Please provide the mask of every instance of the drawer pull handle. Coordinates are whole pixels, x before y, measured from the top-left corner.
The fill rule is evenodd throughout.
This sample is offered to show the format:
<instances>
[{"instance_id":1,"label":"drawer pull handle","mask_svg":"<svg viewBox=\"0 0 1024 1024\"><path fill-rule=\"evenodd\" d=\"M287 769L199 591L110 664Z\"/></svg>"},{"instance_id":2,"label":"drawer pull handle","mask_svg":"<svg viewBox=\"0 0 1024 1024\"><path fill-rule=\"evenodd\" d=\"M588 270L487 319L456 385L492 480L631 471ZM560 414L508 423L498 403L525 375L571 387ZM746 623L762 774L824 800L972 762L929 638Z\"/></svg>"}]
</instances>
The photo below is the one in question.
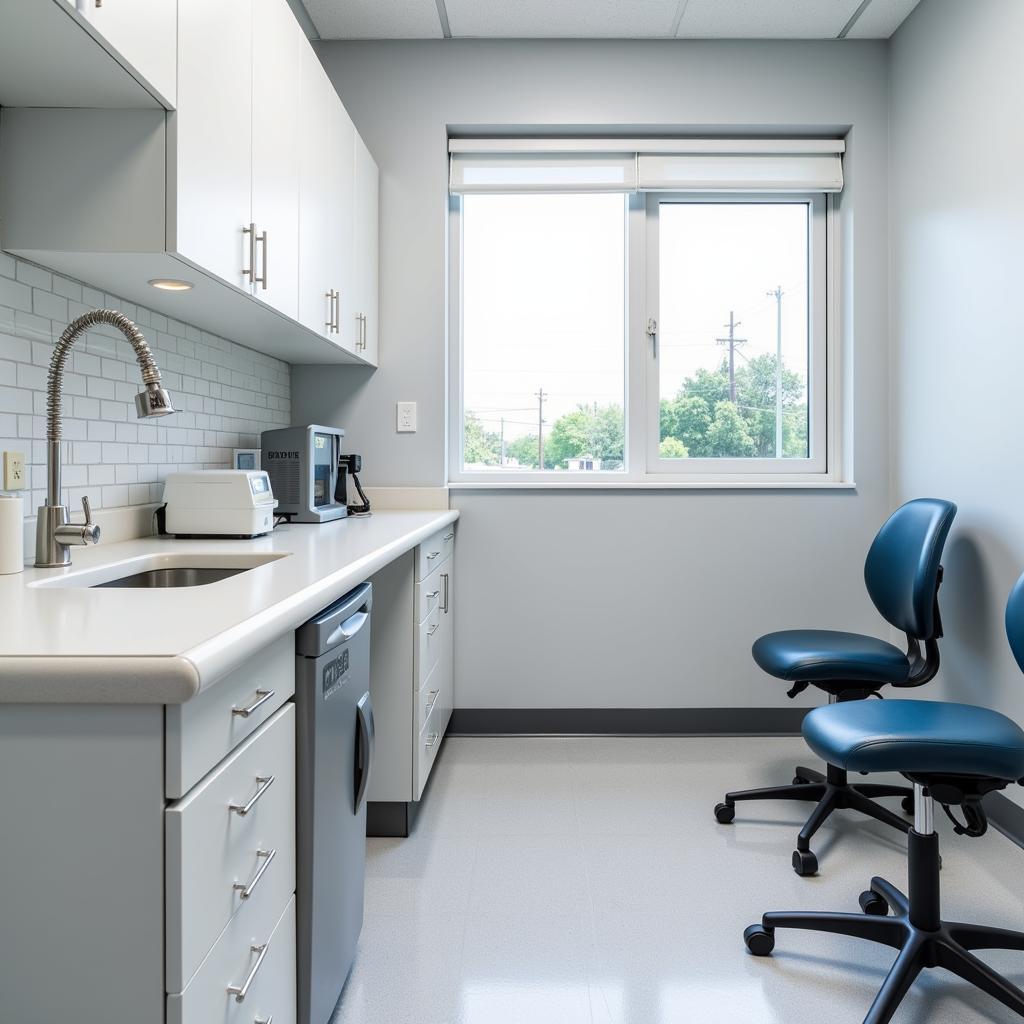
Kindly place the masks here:
<instances>
[{"instance_id":1,"label":"drawer pull handle","mask_svg":"<svg viewBox=\"0 0 1024 1024\"><path fill-rule=\"evenodd\" d=\"M269 950L269 941L260 945L254 945L250 947L250 951L259 955L243 983L239 986L232 985L227 988L228 993L234 996L236 1003L243 1002Z\"/></svg>"},{"instance_id":2,"label":"drawer pull handle","mask_svg":"<svg viewBox=\"0 0 1024 1024\"><path fill-rule=\"evenodd\" d=\"M427 554L427 559L428 561L432 560L437 557L440 553L440 551L434 551Z\"/></svg>"},{"instance_id":3,"label":"drawer pull handle","mask_svg":"<svg viewBox=\"0 0 1024 1024\"><path fill-rule=\"evenodd\" d=\"M273 1014L266 1018L257 1018L254 1020L254 1024L273 1024Z\"/></svg>"},{"instance_id":4,"label":"drawer pull handle","mask_svg":"<svg viewBox=\"0 0 1024 1024\"><path fill-rule=\"evenodd\" d=\"M439 627L439 624L434 624L427 632L427 636L431 636L436 632Z\"/></svg>"},{"instance_id":5,"label":"drawer pull handle","mask_svg":"<svg viewBox=\"0 0 1024 1024\"><path fill-rule=\"evenodd\" d=\"M272 775L267 777L257 777L258 788L252 797L243 805L233 804L229 805L229 810L241 816L246 816L275 781L275 776Z\"/></svg>"},{"instance_id":6,"label":"drawer pull handle","mask_svg":"<svg viewBox=\"0 0 1024 1024\"><path fill-rule=\"evenodd\" d=\"M438 589L434 591L429 593L428 592L427 597L429 600L433 600L439 596L440 592Z\"/></svg>"},{"instance_id":7,"label":"drawer pull handle","mask_svg":"<svg viewBox=\"0 0 1024 1024\"><path fill-rule=\"evenodd\" d=\"M426 706L426 713L428 716L433 707L437 697L439 690L433 690L435 691L430 691L429 700Z\"/></svg>"},{"instance_id":8,"label":"drawer pull handle","mask_svg":"<svg viewBox=\"0 0 1024 1024\"><path fill-rule=\"evenodd\" d=\"M246 883L234 883L233 889L239 891L239 896L241 900L246 900L250 897L277 853L276 849L268 850L257 850L257 858L262 858L263 862L257 870L250 882Z\"/></svg>"},{"instance_id":9,"label":"drawer pull handle","mask_svg":"<svg viewBox=\"0 0 1024 1024\"><path fill-rule=\"evenodd\" d=\"M248 717L265 703L275 696L275 691L272 689L257 689L255 693L256 699L253 703L244 708L232 707L232 714L244 718Z\"/></svg>"},{"instance_id":10,"label":"drawer pull handle","mask_svg":"<svg viewBox=\"0 0 1024 1024\"><path fill-rule=\"evenodd\" d=\"M452 540L454 537L454 531L447 533L443 538L443 541L446 542Z\"/></svg>"},{"instance_id":11,"label":"drawer pull handle","mask_svg":"<svg viewBox=\"0 0 1024 1024\"><path fill-rule=\"evenodd\" d=\"M428 739L425 745L428 749L434 746L439 738L439 734L434 733L429 735Z\"/></svg>"}]
</instances>

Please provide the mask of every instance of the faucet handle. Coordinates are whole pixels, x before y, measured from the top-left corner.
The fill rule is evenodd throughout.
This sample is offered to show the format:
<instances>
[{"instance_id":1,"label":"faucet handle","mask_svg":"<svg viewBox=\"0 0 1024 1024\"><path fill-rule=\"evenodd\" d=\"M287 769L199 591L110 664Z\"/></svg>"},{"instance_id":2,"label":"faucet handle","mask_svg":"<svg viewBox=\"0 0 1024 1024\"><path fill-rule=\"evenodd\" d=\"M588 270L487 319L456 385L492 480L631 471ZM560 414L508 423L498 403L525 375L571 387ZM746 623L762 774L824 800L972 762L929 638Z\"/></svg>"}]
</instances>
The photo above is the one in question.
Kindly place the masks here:
<instances>
[{"instance_id":1,"label":"faucet handle","mask_svg":"<svg viewBox=\"0 0 1024 1024\"><path fill-rule=\"evenodd\" d=\"M83 495L82 500L82 504L85 521L82 528L81 536L82 538L81 543L85 545L98 543L100 539L100 527L94 523L92 516L90 500L87 496Z\"/></svg>"}]
</instances>

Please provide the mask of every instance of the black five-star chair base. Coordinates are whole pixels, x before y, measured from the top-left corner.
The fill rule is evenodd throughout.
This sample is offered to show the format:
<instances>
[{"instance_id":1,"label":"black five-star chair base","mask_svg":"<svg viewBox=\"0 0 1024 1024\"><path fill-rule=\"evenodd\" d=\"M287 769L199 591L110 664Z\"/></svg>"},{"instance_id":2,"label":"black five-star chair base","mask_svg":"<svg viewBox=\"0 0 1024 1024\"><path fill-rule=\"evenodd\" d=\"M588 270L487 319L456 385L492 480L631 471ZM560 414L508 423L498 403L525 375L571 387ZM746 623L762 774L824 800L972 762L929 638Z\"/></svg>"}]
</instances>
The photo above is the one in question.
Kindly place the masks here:
<instances>
[{"instance_id":1,"label":"black five-star chair base","mask_svg":"<svg viewBox=\"0 0 1024 1024\"><path fill-rule=\"evenodd\" d=\"M757 956L769 956L774 948L776 929L792 928L842 934L882 944L900 951L863 1024L888 1024L919 973L926 968L945 968L1024 1016L1024 992L975 956L973 951L987 949L1024 950L1024 933L998 928L942 921L940 913L938 836L934 832L924 836L911 829L909 836L909 899L883 878L873 878L870 889L859 896L863 914L766 912L761 923L749 926L743 934L748 951Z\"/></svg>"},{"instance_id":2,"label":"black five-star chair base","mask_svg":"<svg viewBox=\"0 0 1024 1024\"><path fill-rule=\"evenodd\" d=\"M876 802L879 797L901 797L903 811L913 814L913 790L906 786L848 782L847 772L828 764L827 775L805 767L796 767L793 785L731 792L715 808L715 819L722 824L729 824L735 819L735 802L757 800L789 800L815 802L816 806L797 836L797 848L792 855L792 865L797 874L803 876L814 875L818 869L818 860L810 848L810 840L834 811L841 809L853 809L904 832L910 831L910 823Z\"/></svg>"}]
</instances>

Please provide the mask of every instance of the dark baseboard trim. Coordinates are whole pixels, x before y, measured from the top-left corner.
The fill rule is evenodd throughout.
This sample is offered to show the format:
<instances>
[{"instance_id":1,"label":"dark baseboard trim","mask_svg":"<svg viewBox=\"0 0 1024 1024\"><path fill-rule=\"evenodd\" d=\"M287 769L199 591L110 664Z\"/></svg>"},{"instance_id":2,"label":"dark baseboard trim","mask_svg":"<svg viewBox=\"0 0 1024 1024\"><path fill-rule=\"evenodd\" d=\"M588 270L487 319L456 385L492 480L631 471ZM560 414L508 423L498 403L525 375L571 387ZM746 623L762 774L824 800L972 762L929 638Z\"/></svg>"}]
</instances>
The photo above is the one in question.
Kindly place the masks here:
<instances>
[{"instance_id":1,"label":"dark baseboard trim","mask_svg":"<svg viewBox=\"0 0 1024 1024\"><path fill-rule=\"evenodd\" d=\"M405 838L411 834L420 804L414 801L409 802L401 801L390 802L380 801L371 801L367 803L366 835L370 837Z\"/></svg>"},{"instance_id":2,"label":"dark baseboard trim","mask_svg":"<svg viewBox=\"0 0 1024 1024\"><path fill-rule=\"evenodd\" d=\"M537 709L454 709L447 735L465 736L510 735L668 735L672 736L757 735L766 736L799 734L803 718L810 709L797 707L775 707L771 708L671 708L663 709L609 708Z\"/></svg>"},{"instance_id":3,"label":"dark baseboard trim","mask_svg":"<svg viewBox=\"0 0 1024 1024\"><path fill-rule=\"evenodd\" d=\"M984 806L991 823L995 828L1018 846L1024 847L1024 809L1002 793L994 792L985 798Z\"/></svg>"}]
</instances>

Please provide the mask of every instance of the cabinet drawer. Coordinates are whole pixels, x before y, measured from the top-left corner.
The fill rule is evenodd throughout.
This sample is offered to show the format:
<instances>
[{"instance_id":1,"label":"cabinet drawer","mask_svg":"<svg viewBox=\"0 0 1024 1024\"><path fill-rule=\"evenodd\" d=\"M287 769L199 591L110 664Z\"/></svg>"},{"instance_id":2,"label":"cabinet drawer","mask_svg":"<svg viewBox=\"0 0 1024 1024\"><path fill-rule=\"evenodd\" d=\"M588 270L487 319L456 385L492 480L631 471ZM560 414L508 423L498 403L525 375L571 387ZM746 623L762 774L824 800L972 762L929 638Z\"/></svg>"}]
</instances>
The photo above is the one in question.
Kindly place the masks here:
<instances>
[{"instance_id":1,"label":"cabinet drawer","mask_svg":"<svg viewBox=\"0 0 1024 1024\"><path fill-rule=\"evenodd\" d=\"M455 524L450 524L433 535L418 546L416 557L416 581L421 581L431 574L451 553L454 545L455 531Z\"/></svg>"},{"instance_id":2,"label":"cabinet drawer","mask_svg":"<svg viewBox=\"0 0 1024 1024\"><path fill-rule=\"evenodd\" d=\"M171 993L184 989L227 924L235 916L247 919L253 915L255 900L268 900L280 910L295 888L295 706L289 702L183 799L165 810L166 909L166 987Z\"/></svg>"},{"instance_id":3,"label":"cabinet drawer","mask_svg":"<svg viewBox=\"0 0 1024 1024\"><path fill-rule=\"evenodd\" d=\"M182 704L167 707L165 725L165 794L170 800L181 797L240 743L273 715L294 693L294 633L288 633L253 655L225 677L195 698Z\"/></svg>"},{"instance_id":4,"label":"cabinet drawer","mask_svg":"<svg viewBox=\"0 0 1024 1024\"><path fill-rule=\"evenodd\" d=\"M416 584L416 624L422 623L442 602L444 595L444 582L439 571L441 564L424 580Z\"/></svg>"},{"instance_id":5,"label":"cabinet drawer","mask_svg":"<svg viewBox=\"0 0 1024 1024\"><path fill-rule=\"evenodd\" d=\"M436 608L416 627L417 631L415 658L415 689L420 689L437 663L442 645L441 612L440 608Z\"/></svg>"},{"instance_id":6,"label":"cabinet drawer","mask_svg":"<svg viewBox=\"0 0 1024 1024\"><path fill-rule=\"evenodd\" d=\"M445 718L442 701L438 699L435 703L418 736L417 747L414 757L414 777L413 796L417 801L421 797L443 738Z\"/></svg>"},{"instance_id":7,"label":"cabinet drawer","mask_svg":"<svg viewBox=\"0 0 1024 1024\"><path fill-rule=\"evenodd\" d=\"M442 707L451 700L448 692L450 684L446 680L442 667L439 662L431 672L427 680L413 697L417 710L415 718L415 725L417 733L422 731L434 707Z\"/></svg>"},{"instance_id":8,"label":"cabinet drawer","mask_svg":"<svg viewBox=\"0 0 1024 1024\"><path fill-rule=\"evenodd\" d=\"M275 906L265 899L251 919L236 917L224 932L196 975L184 992L167 996L167 1024L251 1024L255 1021L267 1022L273 1019L273 1024L296 1024L296 939L295 900L293 895L281 913L281 905ZM242 987L251 974L252 979L241 1001L228 989Z\"/></svg>"}]
</instances>

